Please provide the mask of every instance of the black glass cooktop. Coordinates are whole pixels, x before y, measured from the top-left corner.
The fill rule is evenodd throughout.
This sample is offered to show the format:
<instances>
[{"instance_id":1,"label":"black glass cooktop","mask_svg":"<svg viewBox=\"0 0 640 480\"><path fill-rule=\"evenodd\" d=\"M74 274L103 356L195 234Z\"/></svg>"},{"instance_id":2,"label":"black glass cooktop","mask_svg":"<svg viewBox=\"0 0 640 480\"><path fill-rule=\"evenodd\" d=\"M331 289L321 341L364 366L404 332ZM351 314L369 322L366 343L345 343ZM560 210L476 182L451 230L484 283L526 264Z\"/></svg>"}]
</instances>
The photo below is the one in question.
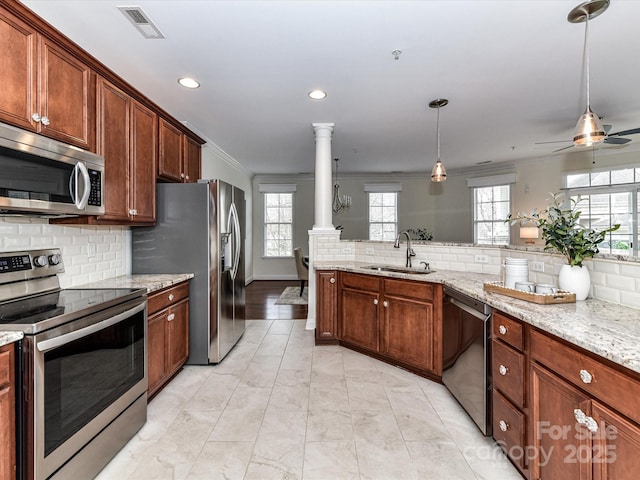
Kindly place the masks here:
<instances>
[{"instance_id":1,"label":"black glass cooktop","mask_svg":"<svg viewBox=\"0 0 640 480\"><path fill-rule=\"evenodd\" d=\"M145 294L145 290L124 288L122 289L67 289L50 292L0 303L0 330L18 330L28 334L37 333L99 311Z\"/></svg>"}]
</instances>

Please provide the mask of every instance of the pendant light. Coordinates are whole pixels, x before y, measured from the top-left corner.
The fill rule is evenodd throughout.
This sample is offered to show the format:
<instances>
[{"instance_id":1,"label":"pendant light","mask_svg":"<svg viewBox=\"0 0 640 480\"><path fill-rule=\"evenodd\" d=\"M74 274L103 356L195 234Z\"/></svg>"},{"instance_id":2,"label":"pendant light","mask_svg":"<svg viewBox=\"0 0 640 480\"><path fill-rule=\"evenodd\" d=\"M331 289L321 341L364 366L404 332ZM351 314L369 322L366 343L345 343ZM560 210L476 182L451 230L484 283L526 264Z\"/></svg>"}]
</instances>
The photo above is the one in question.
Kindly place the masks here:
<instances>
[{"instance_id":1,"label":"pendant light","mask_svg":"<svg viewBox=\"0 0 640 480\"><path fill-rule=\"evenodd\" d=\"M572 9L567 18L570 23L585 23L584 61L586 70L586 96L587 104L585 112L579 118L574 131L573 143L577 146L589 146L596 145L603 142L606 136L600 117L592 111L590 105L590 80L589 57L589 20L603 13L609 7L609 0L594 0L583 3Z\"/></svg>"},{"instance_id":2,"label":"pendant light","mask_svg":"<svg viewBox=\"0 0 640 480\"><path fill-rule=\"evenodd\" d=\"M446 176L447 176L445 168L441 161L440 156L440 137L439 116L439 112L440 108L445 106L449 103L447 99L437 99L430 102L429 105L430 108L437 108L437 134L436 138L437 142L437 159L435 164L432 170L431 177L432 182L442 182L446 181Z\"/></svg>"}]
</instances>

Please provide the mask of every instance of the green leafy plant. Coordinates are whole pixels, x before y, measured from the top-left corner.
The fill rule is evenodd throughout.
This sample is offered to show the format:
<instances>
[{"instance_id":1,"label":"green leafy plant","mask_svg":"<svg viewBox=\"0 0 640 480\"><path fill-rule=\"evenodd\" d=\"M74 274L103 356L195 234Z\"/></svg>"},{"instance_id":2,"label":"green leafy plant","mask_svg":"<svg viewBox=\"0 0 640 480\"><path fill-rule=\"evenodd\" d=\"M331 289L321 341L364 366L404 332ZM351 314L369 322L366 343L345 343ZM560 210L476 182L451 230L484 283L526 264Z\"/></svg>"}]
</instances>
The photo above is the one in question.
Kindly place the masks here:
<instances>
[{"instance_id":1,"label":"green leafy plant","mask_svg":"<svg viewBox=\"0 0 640 480\"><path fill-rule=\"evenodd\" d=\"M599 253L598 245L605 240L607 234L620 229L620 224L616 224L609 228L597 231L591 228L587 228L579 223L581 212L577 208L582 198L570 199L570 208L563 208L562 194L551 194L550 203L546 209L539 212L535 209L529 214L519 212L514 216L510 214L506 222L534 225L541 229L541 237L545 242L545 250L552 250L565 256L569 265L582 267L582 261Z\"/></svg>"},{"instance_id":2,"label":"green leafy plant","mask_svg":"<svg viewBox=\"0 0 640 480\"><path fill-rule=\"evenodd\" d=\"M407 231L413 235L415 240L425 240L429 241L433 239L433 234L430 232L425 228L409 228Z\"/></svg>"}]
</instances>

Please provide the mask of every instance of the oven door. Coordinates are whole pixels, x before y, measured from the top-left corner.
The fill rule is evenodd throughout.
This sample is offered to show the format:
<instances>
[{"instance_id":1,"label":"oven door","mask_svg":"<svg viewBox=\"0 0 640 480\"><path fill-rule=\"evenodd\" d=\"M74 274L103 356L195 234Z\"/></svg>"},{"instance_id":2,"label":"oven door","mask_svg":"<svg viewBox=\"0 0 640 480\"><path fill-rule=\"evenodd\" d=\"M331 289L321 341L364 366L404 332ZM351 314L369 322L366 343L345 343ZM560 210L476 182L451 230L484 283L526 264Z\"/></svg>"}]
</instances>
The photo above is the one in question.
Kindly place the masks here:
<instances>
[{"instance_id":1,"label":"oven door","mask_svg":"<svg viewBox=\"0 0 640 480\"><path fill-rule=\"evenodd\" d=\"M31 391L27 391L25 400L26 412L26 478L44 479L50 476L70 459L133 403L147 392L146 337L147 320L146 297L142 297L79 319L31 337L27 344L29 350L26 354L30 364L25 375L32 375Z\"/></svg>"}]
</instances>

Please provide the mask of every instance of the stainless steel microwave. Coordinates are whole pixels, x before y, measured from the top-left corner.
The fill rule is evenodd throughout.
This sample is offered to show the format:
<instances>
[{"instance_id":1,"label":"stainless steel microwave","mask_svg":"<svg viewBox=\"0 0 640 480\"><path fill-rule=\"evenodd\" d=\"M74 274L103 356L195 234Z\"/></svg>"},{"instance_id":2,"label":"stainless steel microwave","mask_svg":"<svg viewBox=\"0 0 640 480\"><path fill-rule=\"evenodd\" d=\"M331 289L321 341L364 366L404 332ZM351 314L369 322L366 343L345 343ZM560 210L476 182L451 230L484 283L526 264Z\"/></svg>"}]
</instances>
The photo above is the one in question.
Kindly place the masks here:
<instances>
[{"instance_id":1,"label":"stainless steel microwave","mask_svg":"<svg viewBox=\"0 0 640 480\"><path fill-rule=\"evenodd\" d=\"M49 216L101 215L105 213L103 198L104 184L104 158L91 152L8 125L0 123L0 215L20 214L24 215Z\"/></svg>"}]
</instances>

